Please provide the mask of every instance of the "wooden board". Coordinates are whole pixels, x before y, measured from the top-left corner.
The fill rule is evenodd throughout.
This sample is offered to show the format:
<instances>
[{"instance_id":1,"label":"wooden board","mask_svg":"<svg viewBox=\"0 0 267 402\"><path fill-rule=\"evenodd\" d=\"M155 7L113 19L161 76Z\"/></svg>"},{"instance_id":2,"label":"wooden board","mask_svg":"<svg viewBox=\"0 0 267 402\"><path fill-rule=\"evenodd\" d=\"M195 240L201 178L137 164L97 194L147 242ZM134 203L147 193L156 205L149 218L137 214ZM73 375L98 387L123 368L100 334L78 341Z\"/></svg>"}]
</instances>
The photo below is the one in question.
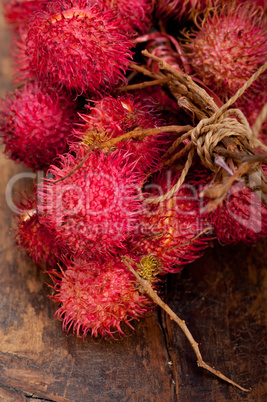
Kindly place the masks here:
<instances>
[{"instance_id":1,"label":"wooden board","mask_svg":"<svg viewBox=\"0 0 267 402\"><path fill-rule=\"evenodd\" d=\"M169 276L165 291L165 299L177 314L186 321L193 335L198 342L205 360L245 387L251 387L252 391L246 394L230 386L197 367L195 357L190 346L179 329L165 314L156 311L144 321L135 323L136 331L117 341L111 340L94 341L89 338L86 342L61 332L61 323L52 318L57 308L48 298L49 289L45 283L50 280L35 267L31 261L17 250L12 239L12 212L7 203L5 193L12 178L17 174L28 170L4 158L1 148L0 165L0 246L1 266L0 289L0 401L58 401L183 401L264 401L267 396L265 359L266 355L267 240L252 247L241 245L234 247L222 247L215 243L213 248L208 250L203 258L185 268L180 274ZM8 34L2 18L0 28L1 63L0 70L0 95L4 96L5 91L10 88L11 70L8 55ZM24 188L29 180L17 180L14 191Z\"/></svg>"}]
</instances>

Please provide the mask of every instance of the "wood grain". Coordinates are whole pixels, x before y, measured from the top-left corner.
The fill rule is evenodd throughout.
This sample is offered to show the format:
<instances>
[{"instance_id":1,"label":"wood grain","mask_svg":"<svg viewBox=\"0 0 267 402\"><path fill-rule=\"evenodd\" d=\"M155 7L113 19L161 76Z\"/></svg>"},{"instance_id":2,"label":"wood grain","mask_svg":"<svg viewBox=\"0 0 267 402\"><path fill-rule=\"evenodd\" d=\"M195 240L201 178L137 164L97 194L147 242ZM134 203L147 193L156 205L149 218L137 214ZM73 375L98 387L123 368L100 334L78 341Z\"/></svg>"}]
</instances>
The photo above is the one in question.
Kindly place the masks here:
<instances>
[{"instance_id":1,"label":"wood grain","mask_svg":"<svg viewBox=\"0 0 267 402\"><path fill-rule=\"evenodd\" d=\"M252 387L252 392L246 394L213 377L196 366L195 357L189 345L179 329L163 313L155 312L147 319L135 325L136 331L123 339L95 342L89 338L86 342L61 332L61 323L52 318L57 308L48 298L49 289L45 283L49 280L30 260L15 247L10 230L13 224L12 212L6 202L5 193L9 180L16 174L27 170L4 157L1 148L0 165L0 220L1 224L0 237L1 270L0 285L1 294L0 305L0 401L6 401L102 401L183 401L264 401L267 395L266 378L266 316L267 272L266 268L267 242L263 241L255 246L220 247L217 243L200 260L184 269L180 274L170 276L167 283L165 299L177 314L186 321L194 336L199 343L205 360L243 386ZM8 32L1 17L0 30L1 62L0 67L0 95L4 96L5 91L11 88L11 71L8 53ZM22 190L30 180L19 180L14 191Z\"/></svg>"}]
</instances>

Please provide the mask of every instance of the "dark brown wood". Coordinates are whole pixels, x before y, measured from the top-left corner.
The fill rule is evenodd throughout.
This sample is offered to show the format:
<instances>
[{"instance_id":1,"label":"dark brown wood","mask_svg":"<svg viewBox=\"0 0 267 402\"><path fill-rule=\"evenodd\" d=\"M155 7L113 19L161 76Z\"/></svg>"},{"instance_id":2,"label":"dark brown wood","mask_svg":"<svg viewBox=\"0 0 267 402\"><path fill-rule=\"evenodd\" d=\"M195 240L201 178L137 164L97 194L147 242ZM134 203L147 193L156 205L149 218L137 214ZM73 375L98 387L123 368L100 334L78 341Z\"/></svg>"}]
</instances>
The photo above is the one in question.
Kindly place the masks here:
<instances>
[{"instance_id":1,"label":"dark brown wood","mask_svg":"<svg viewBox=\"0 0 267 402\"><path fill-rule=\"evenodd\" d=\"M1 258L0 297L0 402L40 400L60 401L183 401L264 401L267 395L265 358L266 354L266 324L267 272L266 268L267 250L267 240L252 247L241 245L234 247L223 247L216 245L205 253L205 257L187 267L179 274L169 276L165 299L177 314L186 321L193 335L200 345L204 360L245 387L252 387L251 393L246 394L230 386L197 367L194 354L179 328L163 314L155 312L147 319L135 325L135 332L126 329L128 336L123 339L96 342L89 338L84 342L70 334L62 334L61 323L52 318L57 308L48 298L49 289L45 283L50 280L35 267L33 263L15 247L10 230L13 224L12 213L5 199L5 190L10 179L26 169L5 158L1 149L0 164L0 254ZM0 70L0 95L4 96L5 91L10 88L11 71L8 56L8 34L1 19L0 30L1 61ZM29 179L17 181L16 191L30 183Z\"/></svg>"},{"instance_id":2,"label":"dark brown wood","mask_svg":"<svg viewBox=\"0 0 267 402\"><path fill-rule=\"evenodd\" d=\"M194 355L188 343L169 319L163 316L163 320L169 354L173 362L177 399L183 401L230 401L263 401L267 391L266 382L266 296L267 273L266 266L266 248L267 244L266 240L251 248L244 245L225 247L217 245L205 253L205 257L185 269L173 279L169 278L169 288L167 302L180 317L184 318L194 337L199 344L204 360L244 387L253 389L249 394L243 393L212 377L203 370L196 367Z\"/></svg>"}]
</instances>

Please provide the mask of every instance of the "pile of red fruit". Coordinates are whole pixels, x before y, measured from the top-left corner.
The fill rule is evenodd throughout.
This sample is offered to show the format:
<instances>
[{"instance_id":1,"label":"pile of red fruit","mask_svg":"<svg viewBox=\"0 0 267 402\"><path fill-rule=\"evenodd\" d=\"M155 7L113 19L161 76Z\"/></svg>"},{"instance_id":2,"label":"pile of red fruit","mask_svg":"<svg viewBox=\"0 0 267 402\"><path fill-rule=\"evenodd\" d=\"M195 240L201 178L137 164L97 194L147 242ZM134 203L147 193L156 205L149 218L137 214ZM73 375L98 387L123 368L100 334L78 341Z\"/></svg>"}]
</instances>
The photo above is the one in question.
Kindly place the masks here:
<instances>
[{"instance_id":1,"label":"pile of red fruit","mask_svg":"<svg viewBox=\"0 0 267 402\"><path fill-rule=\"evenodd\" d=\"M33 169L46 171L46 178L36 185L32 194L26 191L17 202L18 210L16 236L17 243L41 268L47 270L53 280L55 293L50 298L60 304L56 314L68 332L71 327L77 335L110 336L117 332L123 334L122 324L145 316L154 304L136 285L136 280L121 259L126 256L136 263L140 274L157 287L167 273L176 273L185 265L197 259L216 237L223 244L232 244L242 241L250 244L267 235L267 209L258 196L241 181L236 182L227 196L216 209L210 212L205 208L204 188L214 181L214 174L202 165L196 155L184 183L170 199L157 203L147 203L148 199L164 194L177 182L185 162L183 156L168 168L162 163L165 154L178 135L164 131L153 135L125 139L110 147L107 142L126 133L170 125L194 125L191 116L178 106L165 84L142 88L143 77L132 67L142 64L153 74L160 69L156 63L143 58L141 51L146 48L179 71L190 75L194 80L213 94L219 106L235 93L267 59L267 18L265 1L175 0L12 0L4 4L5 16L13 31L12 54L15 74L14 81L20 87L1 100L0 133L8 157ZM263 73L236 103L252 126L267 100L266 73ZM230 176L236 168L231 160L225 159L220 169ZM266 122L260 131L260 138L267 143ZM136 83L136 89L124 91L123 86ZM107 146L96 148L105 142Z\"/></svg>"}]
</instances>

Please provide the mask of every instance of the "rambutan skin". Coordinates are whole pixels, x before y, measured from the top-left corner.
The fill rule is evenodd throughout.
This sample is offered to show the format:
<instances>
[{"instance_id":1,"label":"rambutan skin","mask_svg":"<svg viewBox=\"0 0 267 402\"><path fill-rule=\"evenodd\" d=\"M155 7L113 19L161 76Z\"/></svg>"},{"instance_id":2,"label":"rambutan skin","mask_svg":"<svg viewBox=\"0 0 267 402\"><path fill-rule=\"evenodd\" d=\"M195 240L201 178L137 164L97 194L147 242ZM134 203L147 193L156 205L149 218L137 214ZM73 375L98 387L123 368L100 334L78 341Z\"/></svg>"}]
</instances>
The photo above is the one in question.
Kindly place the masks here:
<instances>
[{"instance_id":1,"label":"rambutan skin","mask_svg":"<svg viewBox=\"0 0 267 402\"><path fill-rule=\"evenodd\" d=\"M267 103L267 84L262 90L260 94L250 93L245 99L242 97L235 102L234 107L241 109L248 121L251 127L253 127L257 119L263 108ZM258 138L267 146L267 118L262 123L260 130L258 134Z\"/></svg>"},{"instance_id":2,"label":"rambutan skin","mask_svg":"<svg viewBox=\"0 0 267 402\"><path fill-rule=\"evenodd\" d=\"M240 242L247 244L253 244L267 236L267 209L260 199L257 194L245 186L243 182L237 183L231 188L230 192L224 202L208 215L208 219L212 226L219 242L224 245L229 244L236 244ZM267 173L267 169L265 167L265 174Z\"/></svg>"},{"instance_id":3,"label":"rambutan skin","mask_svg":"<svg viewBox=\"0 0 267 402\"><path fill-rule=\"evenodd\" d=\"M34 169L46 169L54 160L57 155L67 150L67 141L71 134L72 126L74 122L74 104L63 93L51 88L45 88L35 81L27 83L22 89L18 89L7 94L5 99L1 99L0 122L0 135L5 146L5 153L12 159L19 162L23 162L27 166Z\"/></svg>"},{"instance_id":4,"label":"rambutan skin","mask_svg":"<svg viewBox=\"0 0 267 402\"><path fill-rule=\"evenodd\" d=\"M247 2L252 3L258 6L263 8L263 10L267 11L267 1L265 0L247 0ZM242 3L244 3L244 0L237 0L237 4Z\"/></svg>"},{"instance_id":5,"label":"rambutan skin","mask_svg":"<svg viewBox=\"0 0 267 402\"><path fill-rule=\"evenodd\" d=\"M12 1L7 1L3 3L4 15L7 22L15 28L15 30L22 27L26 27L29 21L33 18L35 13L41 10L45 9L46 5L50 0L10 0Z\"/></svg>"},{"instance_id":6,"label":"rambutan skin","mask_svg":"<svg viewBox=\"0 0 267 402\"><path fill-rule=\"evenodd\" d=\"M15 236L16 242L20 249L26 252L29 257L31 257L37 266L43 269L54 269L58 261L60 261L62 257L62 251L59 247L54 233L41 223L37 211L37 206L36 193L30 196L26 193L21 195L20 200L15 203L19 213L15 216L16 220Z\"/></svg>"},{"instance_id":7,"label":"rambutan skin","mask_svg":"<svg viewBox=\"0 0 267 402\"><path fill-rule=\"evenodd\" d=\"M205 18L202 25L199 30L192 33L188 43L184 46L188 53L189 61L197 74L201 78L205 84L213 90L225 101L230 97L234 95L239 88L263 65L266 60L267 54L267 17L262 8L257 7L256 5L248 2L238 4L235 2L226 2L223 7L220 4L209 14ZM266 83L266 72L256 81L252 85L243 96L252 91L259 93Z\"/></svg>"},{"instance_id":8,"label":"rambutan skin","mask_svg":"<svg viewBox=\"0 0 267 402\"><path fill-rule=\"evenodd\" d=\"M164 123L156 109L157 104L150 99L143 100L139 97L127 94L115 98L112 96L103 97L100 101L95 102L94 107L87 106L88 113L80 115L85 123L76 129L76 135L78 139L89 146L95 141L102 142L114 138L138 128L144 128L142 129L157 127ZM156 166L160 163L160 157L167 148L170 141L166 140L168 134L158 134L154 136L149 136L142 139L130 139L126 141L122 141L116 145L116 148L128 153L129 163L136 163L136 167L143 171Z\"/></svg>"},{"instance_id":9,"label":"rambutan skin","mask_svg":"<svg viewBox=\"0 0 267 402\"><path fill-rule=\"evenodd\" d=\"M156 17L161 20L175 19L180 20L184 17L186 19L198 12L202 11L214 2L214 0L156 0L154 1Z\"/></svg>"},{"instance_id":10,"label":"rambutan skin","mask_svg":"<svg viewBox=\"0 0 267 402\"><path fill-rule=\"evenodd\" d=\"M108 8L115 9L119 14L123 20L124 29L131 35L142 34L146 34L149 30L152 24L153 16L152 14L153 10L152 0L103 0L104 5Z\"/></svg>"},{"instance_id":11,"label":"rambutan skin","mask_svg":"<svg viewBox=\"0 0 267 402\"><path fill-rule=\"evenodd\" d=\"M58 319L63 321L63 330L69 332L73 327L73 333L84 338L89 334L93 337L113 337L117 333L124 335L121 325L124 323L133 328L130 322L134 319L138 319L147 315L153 306L152 301L145 295L139 292L135 285L136 281L134 276L117 257L109 262L100 263L94 260L88 261L76 260L68 266L66 270L60 274L51 272L50 274L54 281L55 294L50 299L61 304L55 315Z\"/></svg>"},{"instance_id":12,"label":"rambutan skin","mask_svg":"<svg viewBox=\"0 0 267 402\"><path fill-rule=\"evenodd\" d=\"M165 90L162 86L158 85L146 88L140 89L133 91L133 95L137 96L141 96L144 101L150 101L151 99L159 105L160 105L160 111L162 116L164 116L164 121L169 121L168 124L179 125L184 124L185 117L183 111L182 113L177 104ZM176 137L174 134L172 143ZM164 126L166 123L162 122Z\"/></svg>"},{"instance_id":13,"label":"rambutan skin","mask_svg":"<svg viewBox=\"0 0 267 402\"><path fill-rule=\"evenodd\" d=\"M149 205L140 224L139 231L132 240L128 248L136 255L153 255L161 261L162 267L162 272L177 272L181 270L184 265L192 262L202 256L203 252L210 244L213 238L211 225L207 221L206 217L202 212L202 202L199 195L205 184L210 180L210 176L206 171L202 170L192 174L173 196L168 200L163 201L158 204L153 204ZM164 174L149 185L151 193L151 198L164 194L177 182L179 175L173 174L169 171ZM147 191L149 195L149 187Z\"/></svg>"},{"instance_id":14,"label":"rambutan skin","mask_svg":"<svg viewBox=\"0 0 267 402\"><path fill-rule=\"evenodd\" d=\"M11 44L11 48L10 53L12 64L12 68L14 72L13 75L13 82L18 85L25 85L25 83L38 80L35 72L31 71L29 67L29 58L26 52L26 43L28 30L20 26L17 31L15 35Z\"/></svg>"},{"instance_id":15,"label":"rambutan skin","mask_svg":"<svg viewBox=\"0 0 267 402\"><path fill-rule=\"evenodd\" d=\"M81 154L75 157L71 153L61 157L61 168L52 166L49 171L50 178L45 179L38 187L38 193L40 201L38 209L42 215L41 222L56 232L58 242L63 246L69 247L72 253L83 258L94 256L98 258L102 257L106 258L111 254L115 254L120 247L125 249L124 242L137 226L142 212L142 203L138 197L137 188L142 186L143 178L134 168L134 164L125 163L128 159L119 152L106 155L101 152L93 152L89 155L80 168L71 174L76 167L85 159L81 148Z\"/></svg>"},{"instance_id":16,"label":"rambutan skin","mask_svg":"<svg viewBox=\"0 0 267 402\"><path fill-rule=\"evenodd\" d=\"M98 95L113 89L125 80L124 73L132 56L131 48L133 44L122 29L122 21L114 10L102 11L97 3L91 3L85 0L75 0L71 2L67 0L59 0L48 5L46 11L39 14L30 24L26 43L30 69L41 79L45 77L54 83L59 82L67 88L75 90L79 94L86 93Z\"/></svg>"},{"instance_id":17,"label":"rambutan skin","mask_svg":"<svg viewBox=\"0 0 267 402\"><path fill-rule=\"evenodd\" d=\"M177 70L189 74L190 72L188 69L188 62L185 54L179 42L171 35L164 33L155 32L148 35L149 40L147 41L146 48L150 53L160 58L167 63L172 67ZM159 64L151 59L147 59L147 65L149 69L158 74L160 70Z\"/></svg>"}]
</instances>

